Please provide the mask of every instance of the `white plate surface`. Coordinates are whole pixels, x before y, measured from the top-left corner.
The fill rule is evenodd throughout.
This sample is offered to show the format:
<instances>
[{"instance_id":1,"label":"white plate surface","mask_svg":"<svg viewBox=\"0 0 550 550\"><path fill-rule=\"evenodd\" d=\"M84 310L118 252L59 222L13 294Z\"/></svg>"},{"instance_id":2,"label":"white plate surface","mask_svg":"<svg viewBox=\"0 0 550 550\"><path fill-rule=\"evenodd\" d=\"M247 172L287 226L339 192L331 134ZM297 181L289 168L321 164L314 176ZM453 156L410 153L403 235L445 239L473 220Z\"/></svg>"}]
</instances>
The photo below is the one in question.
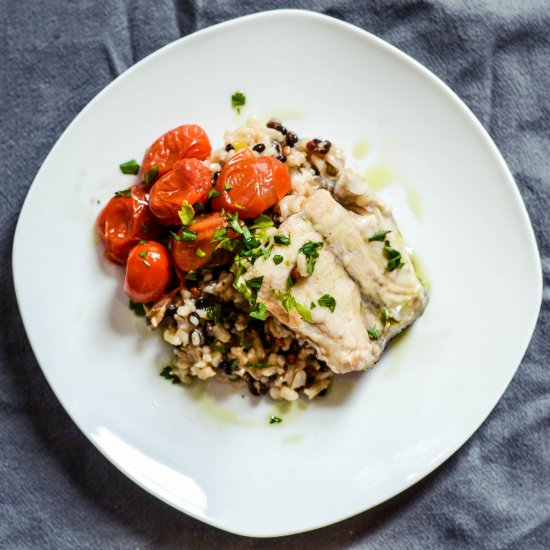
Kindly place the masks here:
<instances>
[{"instance_id":1,"label":"white plate surface","mask_svg":"<svg viewBox=\"0 0 550 550\"><path fill-rule=\"evenodd\" d=\"M137 64L100 93L68 127L42 166L30 190L18 222L13 255L15 285L23 320L36 357L55 393L80 429L113 464L146 490L189 515L232 532L257 536L280 535L308 530L341 520L382 502L424 477L457 450L485 419L503 393L520 362L534 329L541 299L541 267L532 229L512 176L490 138L464 104L432 74L398 50L358 28L318 14L293 10L263 13L222 24L174 42ZM392 205L408 244L415 250L430 283L431 302L424 316L371 372L342 378L326 399L281 410L268 401L214 387L209 393L172 386L158 375L170 352L130 313L122 288L122 270L103 260L93 226L96 214L115 190L128 187L133 178L119 173L117 164L131 158L140 159L147 146L163 132L185 122L204 126L214 145L220 145L224 129L235 127L246 115L275 113L286 115L286 124L302 135L325 137L356 153L374 185L386 184L382 192ZM230 95L242 89L249 100L240 119L230 108ZM274 413L284 418L283 424L269 425L267 418Z\"/></svg>"}]
</instances>

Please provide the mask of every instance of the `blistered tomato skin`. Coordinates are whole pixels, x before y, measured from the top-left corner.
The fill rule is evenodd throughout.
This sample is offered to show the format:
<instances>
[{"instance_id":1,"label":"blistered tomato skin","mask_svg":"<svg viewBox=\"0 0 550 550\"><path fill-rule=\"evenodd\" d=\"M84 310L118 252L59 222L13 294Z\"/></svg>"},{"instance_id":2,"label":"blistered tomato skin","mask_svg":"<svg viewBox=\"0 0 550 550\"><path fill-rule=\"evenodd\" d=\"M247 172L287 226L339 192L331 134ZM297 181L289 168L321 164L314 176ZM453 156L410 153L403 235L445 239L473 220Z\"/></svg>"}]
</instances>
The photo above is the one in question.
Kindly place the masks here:
<instances>
[{"instance_id":1,"label":"blistered tomato skin","mask_svg":"<svg viewBox=\"0 0 550 550\"><path fill-rule=\"evenodd\" d=\"M249 150L244 150L233 157L222 169L216 183L216 189L220 195L212 200L212 209L219 211L223 209L232 212L238 212L240 219L254 218L272 206L286 195L290 190L291 183L289 169L280 161L272 157L257 157Z\"/></svg>"},{"instance_id":2,"label":"blistered tomato skin","mask_svg":"<svg viewBox=\"0 0 550 550\"><path fill-rule=\"evenodd\" d=\"M208 197L208 193L211 188L212 172L197 159L184 159L175 163L173 169L168 172L154 183L150 191L149 208L158 221L165 225L180 225L181 223L178 213L184 200L193 205L198 202L205 203Z\"/></svg>"},{"instance_id":3,"label":"blistered tomato skin","mask_svg":"<svg viewBox=\"0 0 550 550\"><path fill-rule=\"evenodd\" d=\"M141 165L141 171L143 175L157 166L159 167L159 177L167 173L173 167L176 162L185 158L192 158L200 160L204 160L211 154L211 146L208 137L202 128L197 125L192 124L190 125L183 125L169 131L164 134L153 143L145 155Z\"/></svg>"},{"instance_id":4,"label":"blistered tomato skin","mask_svg":"<svg viewBox=\"0 0 550 550\"><path fill-rule=\"evenodd\" d=\"M202 268L211 265L221 264L226 262L231 259L232 254L223 249L217 249L219 242L211 242L217 230L224 228L228 223L226 218L219 213L214 213L197 216L188 229L197 235L196 241L188 242L183 241L173 238L171 248L173 261L178 270L185 272ZM229 231L226 237L233 238L237 237L236 233ZM178 234L181 236L181 229Z\"/></svg>"},{"instance_id":5,"label":"blistered tomato skin","mask_svg":"<svg viewBox=\"0 0 550 550\"><path fill-rule=\"evenodd\" d=\"M136 302L143 303L148 303L158 300L164 292L170 281L171 275L171 264L169 252L162 244L153 241L149 241L142 244L138 244L131 250L127 260L124 289L129 298Z\"/></svg>"},{"instance_id":6,"label":"blistered tomato skin","mask_svg":"<svg viewBox=\"0 0 550 550\"><path fill-rule=\"evenodd\" d=\"M147 186L142 184L132 187L129 196L123 195L111 198L99 215L96 222L99 234L105 245L104 255L112 262L123 265L126 260L131 249L141 240L155 239L158 235L159 231L158 223L150 211L148 205L149 195Z\"/></svg>"}]
</instances>

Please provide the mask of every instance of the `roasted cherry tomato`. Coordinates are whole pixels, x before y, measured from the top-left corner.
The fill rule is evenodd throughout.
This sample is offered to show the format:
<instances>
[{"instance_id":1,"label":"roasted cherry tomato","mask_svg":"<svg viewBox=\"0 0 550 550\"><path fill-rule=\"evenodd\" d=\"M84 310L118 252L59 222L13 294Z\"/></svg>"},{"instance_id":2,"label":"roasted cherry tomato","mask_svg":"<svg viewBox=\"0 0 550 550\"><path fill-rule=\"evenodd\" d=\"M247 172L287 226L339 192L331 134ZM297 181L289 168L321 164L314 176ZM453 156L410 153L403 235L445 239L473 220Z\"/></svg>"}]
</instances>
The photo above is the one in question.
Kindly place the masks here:
<instances>
[{"instance_id":1,"label":"roasted cherry tomato","mask_svg":"<svg viewBox=\"0 0 550 550\"><path fill-rule=\"evenodd\" d=\"M212 172L197 159L183 159L175 164L173 169L168 172L153 184L150 192L149 205L151 211L160 222L167 225L177 225L181 223L178 213L182 206L182 202L186 200L192 205L198 202L205 202L208 197L208 193L211 188Z\"/></svg>"},{"instance_id":2,"label":"roasted cherry tomato","mask_svg":"<svg viewBox=\"0 0 550 550\"><path fill-rule=\"evenodd\" d=\"M238 212L240 218L254 218L276 203L290 191L290 174L288 168L280 161L272 157L257 157L249 150L244 150L234 156L222 169L216 183L216 190L221 194L212 200L212 206L214 210L224 209L231 212Z\"/></svg>"},{"instance_id":3,"label":"roasted cherry tomato","mask_svg":"<svg viewBox=\"0 0 550 550\"><path fill-rule=\"evenodd\" d=\"M162 244L152 241L148 241L137 245L131 250L127 260L125 280L124 288L127 295L134 301L142 303L152 302L159 299L165 290L171 278L171 265L170 256L167 250Z\"/></svg>"},{"instance_id":4,"label":"roasted cherry tomato","mask_svg":"<svg viewBox=\"0 0 550 550\"><path fill-rule=\"evenodd\" d=\"M199 269L208 265L221 264L230 260L233 255L226 250L220 249L216 249L220 242L211 242L217 230L227 226L227 220L219 213L201 215L196 217L188 229L197 235L197 239L192 242L188 242L174 238L172 240L172 256L174 263L179 270L186 272L193 270ZM237 234L229 230L226 236L229 238L235 238ZM180 238L185 230L183 228L177 233Z\"/></svg>"},{"instance_id":5,"label":"roasted cherry tomato","mask_svg":"<svg viewBox=\"0 0 550 550\"><path fill-rule=\"evenodd\" d=\"M190 125L183 125L171 130L164 134L154 142L145 155L141 165L141 170L143 175L157 166L159 167L159 177L168 172L174 165L179 160L186 158L193 158L201 160L205 160L211 153L211 146L208 137L202 128L197 125L192 124Z\"/></svg>"},{"instance_id":6,"label":"roasted cherry tomato","mask_svg":"<svg viewBox=\"0 0 550 550\"><path fill-rule=\"evenodd\" d=\"M133 187L129 190L119 193L108 202L97 218L97 228L105 246L104 256L115 263L124 264L131 249L141 240L154 239L158 235L159 229L157 221L151 213L148 206L148 189L145 185L141 184Z\"/></svg>"}]
</instances>

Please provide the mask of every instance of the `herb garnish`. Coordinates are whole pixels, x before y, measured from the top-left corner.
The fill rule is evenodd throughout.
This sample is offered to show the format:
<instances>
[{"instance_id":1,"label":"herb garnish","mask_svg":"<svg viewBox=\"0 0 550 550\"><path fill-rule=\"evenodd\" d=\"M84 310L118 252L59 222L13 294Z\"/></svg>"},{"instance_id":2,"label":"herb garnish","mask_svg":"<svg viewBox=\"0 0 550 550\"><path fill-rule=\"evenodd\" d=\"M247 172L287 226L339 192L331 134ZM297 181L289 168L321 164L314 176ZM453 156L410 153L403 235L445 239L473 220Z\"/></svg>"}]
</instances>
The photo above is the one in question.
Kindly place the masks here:
<instances>
[{"instance_id":1,"label":"herb garnish","mask_svg":"<svg viewBox=\"0 0 550 550\"><path fill-rule=\"evenodd\" d=\"M172 384L180 384L181 382L180 378L174 372L172 366L168 365L164 367L160 373L160 376L172 382Z\"/></svg>"},{"instance_id":2,"label":"herb garnish","mask_svg":"<svg viewBox=\"0 0 550 550\"><path fill-rule=\"evenodd\" d=\"M273 367L273 365L266 363L249 363L251 364L246 364L245 367L248 368L264 369Z\"/></svg>"},{"instance_id":3,"label":"herb garnish","mask_svg":"<svg viewBox=\"0 0 550 550\"><path fill-rule=\"evenodd\" d=\"M148 255L148 251L146 250L144 250L137 255L143 258L146 258Z\"/></svg>"},{"instance_id":4,"label":"herb garnish","mask_svg":"<svg viewBox=\"0 0 550 550\"><path fill-rule=\"evenodd\" d=\"M283 256L279 255L275 255L273 258L273 261L275 264L276 265L280 264L283 260Z\"/></svg>"},{"instance_id":5,"label":"herb garnish","mask_svg":"<svg viewBox=\"0 0 550 550\"><path fill-rule=\"evenodd\" d=\"M309 323L313 323L313 321L310 309L309 309L303 305L298 302L296 302L295 308L302 318Z\"/></svg>"},{"instance_id":6,"label":"herb garnish","mask_svg":"<svg viewBox=\"0 0 550 550\"><path fill-rule=\"evenodd\" d=\"M375 340L379 338L381 334L380 330L375 327L373 327L368 329L367 328L368 335L370 339Z\"/></svg>"},{"instance_id":7,"label":"herb garnish","mask_svg":"<svg viewBox=\"0 0 550 550\"><path fill-rule=\"evenodd\" d=\"M197 234L185 227L182 227L178 233L170 232L173 238L174 237L177 241L190 242L195 242L197 239Z\"/></svg>"},{"instance_id":8,"label":"herb garnish","mask_svg":"<svg viewBox=\"0 0 550 550\"><path fill-rule=\"evenodd\" d=\"M202 258L206 256L206 252L201 249L202 248L197 248L196 252L196 256Z\"/></svg>"},{"instance_id":9,"label":"herb garnish","mask_svg":"<svg viewBox=\"0 0 550 550\"><path fill-rule=\"evenodd\" d=\"M332 312L334 312L336 305L336 301L334 297L328 294L324 294L318 301L319 305L322 306L326 307Z\"/></svg>"},{"instance_id":10,"label":"herb garnish","mask_svg":"<svg viewBox=\"0 0 550 550\"><path fill-rule=\"evenodd\" d=\"M229 191L232 189L232 185L228 184L225 184L224 186L224 190Z\"/></svg>"},{"instance_id":11,"label":"herb garnish","mask_svg":"<svg viewBox=\"0 0 550 550\"><path fill-rule=\"evenodd\" d=\"M290 235L287 236L282 234L278 234L274 236L274 243L282 245L287 246L291 244L291 242Z\"/></svg>"},{"instance_id":12,"label":"herb garnish","mask_svg":"<svg viewBox=\"0 0 550 550\"><path fill-rule=\"evenodd\" d=\"M187 200L182 201L181 209L177 212L182 224L186 226L186 225L190 225L195 215L195 212L193 207Z\"/></svg>"},{"instance_id":13,"label":"herb garnish","mask_svg":"<svg viewBox=\"0 0 550 550\"><path fill-rule=\"evenodd\" d=\"M119 191L115 192L114 195L115 198L128 197L132 196L131 195L131 189L125 189L127 190Z\"/></svg>"},{"instance_id":14,"label":"herb garnish","mask_svg":"<svg viewBox=\"0 0 550 550\"><path fill-rule=\"evenodd\" d=\"M400 269L405 265L401 260L401 255L399 251L391 247L389 241L385 241L384 246L384 250L383 248L385 254L388 259L387 268L390 272L396 269Z\"/></svg>"},{"instance_id":15,"label":"herb garnish","mask_svg":"<svg viewBox=\"0 0 550 550\"><path fill-rule=\"evenodd\" d=\"M283 420L279 417L272 415L271 414L269 421L270 424L281 423L282 421Z\"/></svg>"},{"instance_id":16,"label":"herb garnish","mask_svg":"<svg viewBox=\"0 0 550 550\"><path fill-rule=\"evenodd\" d=\"M374 233L370 236L368 240L369 242L374 241L383 241L385 236L392 231L390 230L379 230Z\"/></svg>"},{"instance_id":17,"label":"herb garnish","mask_svg":"<svg viewBox=\"0 0 550 550\"><path fill-rule=\"evenodd\" d=\"M136 302L132 300L129 300L129 309L133 311L136 316L142 317L146 315L146 312L144 307L142 303Z\"/></svg>"},{"instance_id":18,"label":"herb garnish","mask_svg":"<svg viewBox=\"0 0 550 550\"><path fill-rule=\"evenodd\" d=\"M318 250L324 246L324 242L318 242L308 241L297 251L302 253L306 256L307 266L307 271L308 275L312 275L315 266L316 260L319 256Z\"/></svg>"},{"instance_id":19,"label":"herb garnish","mask_svg":"<svg viewBox=\"0 0 550 550\"><path fill-rule=\"evenodd\" d=\"M263 303L259 302L258 302L255 309L249 314L250 317L255 318L259 320L265 320L267 314L267 310L265 305Z\"/></svg>"},{"instance_id":20,"label":"herb garnish","mask_svg":"<svg viewBox=\"0 0 550 550\"><path fill-rule=\"evenodd\" d=\"M220 194L218 190L214 188L213 188L209 190L208 195L208 199L213 198L220 196Z\"/></svg>"},{"instance_id":21,"label":"herb garnish","mask_svg":"<svg viewBox=\"0 0 550 550\"><path fill-rule=\"evenodd\" d=\"M191 270L186 274L185 279L188 281L196 281L200 280L200 274L195 270Z\"/></svg>"},{"instance_id":22,"label":"herb garnish","mask_svg":"<svg viewBox=\"0 0 550 550\"><path fill-rule=\"evenodd\" d=\"M136 160L130 160L119 165L120 170L124 174L132 175L136 175L139 173L140 167Z\"/></svg>"},{"instance_id":23,"label":"herb garnish","mask_svg":"<svg viewBox=\"0 0 550 550\"><path fill-rule=\"evenodd\" d=\"M231 99L232 107L237 110L237 113L240 114L240 108L244 106L246 103L246 97L244 93L240 91L236 91L236 92L232 94Z\"/></svg>"},{"instance_id":24,"label":"herb garnish","mask_svg":"<svg viewBox=\"0 0 550 550\"><path fill-rule=\"evenodd\" d=\"M256 218L254 219L253 224L249 227L252 229L263 229L268 228L273 226L274 224L273 220L266 215L265 214L261 214Z\"/></svg>"},{"instance_id":25,"label":"herb garnish","mask_svg":"<svg viewBox=\"0 0 550 550\"><path fill-rule=\"evenodd\" d=\"M159 166L155 166L147 172L146 172L144 176L144 180L147 185L151 185L154 182L158 175L159 171Z\"/></svg>"}]
</instances>

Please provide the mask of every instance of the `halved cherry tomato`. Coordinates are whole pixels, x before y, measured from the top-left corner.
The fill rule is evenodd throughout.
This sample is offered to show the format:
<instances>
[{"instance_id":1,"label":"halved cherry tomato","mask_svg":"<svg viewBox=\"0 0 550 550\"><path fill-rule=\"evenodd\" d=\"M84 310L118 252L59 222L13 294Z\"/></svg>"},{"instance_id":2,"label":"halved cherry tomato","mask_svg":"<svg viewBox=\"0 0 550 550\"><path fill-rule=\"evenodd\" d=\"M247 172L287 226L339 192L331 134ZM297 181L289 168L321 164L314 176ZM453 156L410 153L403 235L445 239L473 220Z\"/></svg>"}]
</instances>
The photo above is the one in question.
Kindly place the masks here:
<instances>
[{"instance_id":1,"label":"halved cherry tomato","mask_svg":"<svg viewBox=\"0 0 550 550\"><path fill-rule=\"evenodd\" d=\"M197 159L184 159L175 163L174 168L154 183L150 191L149 208L156 218L162 223L168 225L177 225L181 223L178 213L182 206L182 202L186 200L192 205L198 202L205 202L208 197L208 193L211 188L212 172Z\"/></svg>"},{"instance_id":2,"label":"halved cherry tomato","mask_svg":"<svg viewBox=\"0 0 550 550\"><path fill-rule=\"evenodd\" d=\"M289 170L282 162L272 157L257 157L249 150L244 150L235 155L222 169L216 183L216 190L221 194L212 200L212 206L215 211L223 209L233 212L238 212L241 219L256 217L284 197L290 190L291 183Z\"/></svg>"},{"instance_id":3,"label":"halved cherry tomato","mask_svg":"<svg viewBox=\"0 0 550 550\"><path fill-rule=\"evenodd\" d=\"M188 229L197 235L197 239L192 242L187 242L175 239L172 240L172 256L174 263L179 270L186 272L193 270L199 269L208 265L225 263L231 259L232 254L225 250L220 249L216 250L220 242L211 242L217 230L227 226L228 224L226 218L219 213L212 213L203 215L197 216ZM233 238L238 237L234 231L229 231L226 237ZM182 236L182 229L177 234Z\"/></svg>"},{"instance_id":4,"label":"halved cherry tomato","mask_svg":"<svg viewBox=\"0 0 550 550\"><path fill-rule=\"evenodd\" d=\"M148 208L149 195L147 186L140 184L135 186L126 194L119 194L111 199L100 213L97 219L97 228L105 246L104 256L115 263L124 264L130 251L139 241L157 237L159 230L158 224Z\"/></svg>"},{"instance_id":5,"label":"halved cherry tomato","mask_svg":"<svg viewBox=\"0 0 550 550\"><path fill-rule=\"evenodd\" d=\"M171 267L170 256L167 249L161 244L153 241L149 241L145 243L136 245L130 252L127 262L124 288L127 295L134 301L142 303L152 302L159 299L162 295L170 280L171 274Z\"/></svg>"},{"instance_id":6,"label":"halved cherry tomato","mask_svg":"<svg viewBox=\"0 0 550 550\"><path fill-rule=\"evenodd\" d=\"M177 161L186 158L195 158L200 160L204 160L211 154L211 146L208 137L202 128L197 125L192 124L190 125L183 125L169 131L164 134L154 142L145 155L141 165L141 171L144 176L150 170L158 166L159 170L158 176L160 177L169 171Z\"/></svg>"}]
</instances>

